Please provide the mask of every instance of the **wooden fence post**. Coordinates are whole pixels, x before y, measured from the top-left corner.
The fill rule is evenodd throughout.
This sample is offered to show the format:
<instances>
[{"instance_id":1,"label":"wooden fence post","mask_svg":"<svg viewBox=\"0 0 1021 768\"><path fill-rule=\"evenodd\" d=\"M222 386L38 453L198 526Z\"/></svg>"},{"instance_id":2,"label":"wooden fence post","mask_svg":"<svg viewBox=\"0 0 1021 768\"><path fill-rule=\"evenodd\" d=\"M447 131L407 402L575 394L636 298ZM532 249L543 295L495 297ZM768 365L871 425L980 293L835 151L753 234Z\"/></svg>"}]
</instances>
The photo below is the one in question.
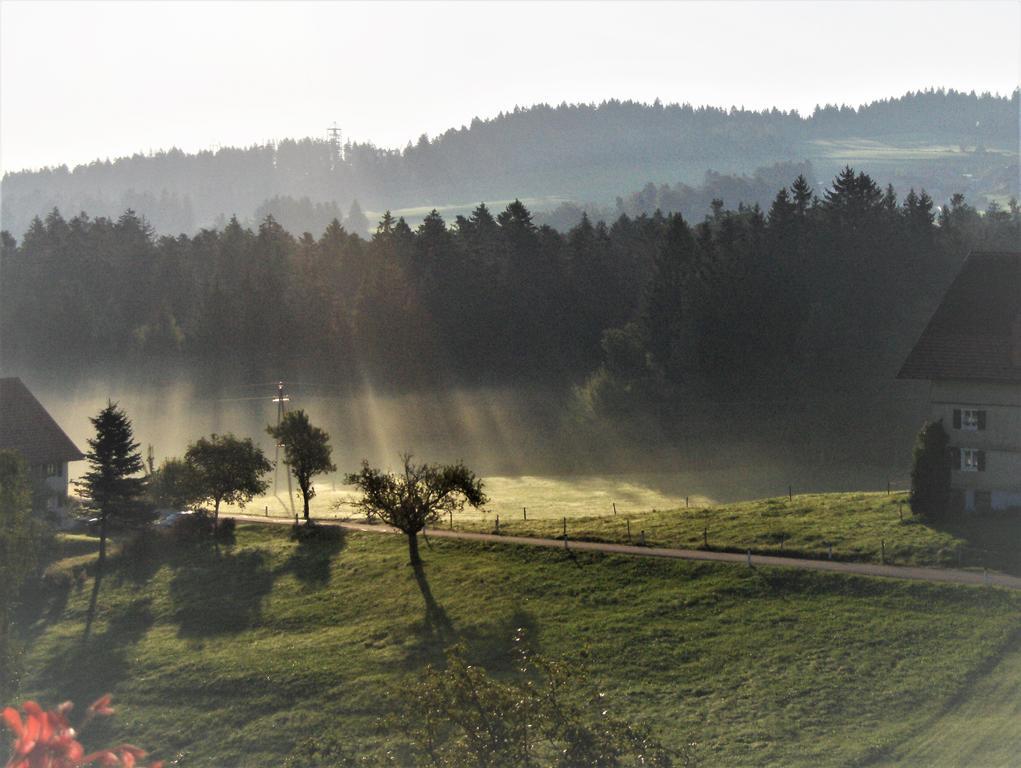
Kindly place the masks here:
<instances>
[{"instance_id":1,"label":"wooden fence post","mask_svg":"<svg viewBox=\"0 0 1021 768\"><path fill-rule=\"evenodd\" d=\"M626 522L627 528L627 533L628 543L632 545L632 539L630 527L630 521L629 518Z\"/></svg>"}]
</instances>

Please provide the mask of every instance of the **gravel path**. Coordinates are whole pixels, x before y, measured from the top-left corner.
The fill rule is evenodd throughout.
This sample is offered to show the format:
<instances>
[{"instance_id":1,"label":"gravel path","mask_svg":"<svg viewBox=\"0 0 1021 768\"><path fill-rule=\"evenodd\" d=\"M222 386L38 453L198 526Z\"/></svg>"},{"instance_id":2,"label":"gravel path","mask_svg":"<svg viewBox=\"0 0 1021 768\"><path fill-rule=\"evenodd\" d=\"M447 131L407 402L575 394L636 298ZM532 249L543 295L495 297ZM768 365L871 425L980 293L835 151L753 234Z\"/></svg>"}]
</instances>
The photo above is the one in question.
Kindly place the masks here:
<instances>
[{"instance_id":1,"label":"gravel path","mask_svg":"<svg viewBox=\"0 0 1021 768\"><path fill-rule=\"evenodd\" d=\"M929 582L995 586L1021 590L1021 577L997 573L923 567L886 565L870 563L805 559L765 555L639 546L598 542L567 540L542 538L468 532L444 529L428 529L425 534L430 537L493 543L564 549L646 557L734 563L755 566L792 568L879 577L920 580ZM326 520L316 520L317 524L335 526L354 531L397 534L401 532L387 525ZM240 522L263 524L292 525L293 521L287 518L244 515L229 515Z\"/></svg>"}]
</instances>

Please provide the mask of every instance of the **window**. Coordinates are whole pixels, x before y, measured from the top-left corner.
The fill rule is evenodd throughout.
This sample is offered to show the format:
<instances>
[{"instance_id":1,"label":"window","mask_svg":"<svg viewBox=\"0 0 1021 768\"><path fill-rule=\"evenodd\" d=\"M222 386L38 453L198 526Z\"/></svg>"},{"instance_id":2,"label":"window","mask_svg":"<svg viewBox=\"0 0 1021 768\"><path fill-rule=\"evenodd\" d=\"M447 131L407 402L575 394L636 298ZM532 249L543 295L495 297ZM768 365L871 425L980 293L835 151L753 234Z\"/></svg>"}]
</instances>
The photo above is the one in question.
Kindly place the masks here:
<instances>
[{"instance_id":1,"label":"window","mask_svg":"<svg viewBox=\"0 0 1021 768\"><path fill-rule=\"evenodd\" d=\"M972 472L978 472L985 471L985 451L969 448L962 448L960 451L960 467L961 471Z\"/></svg>"},{"instance_id":2,"label":"window","mask_svg":"<svg viewBox=\"0 0 1021 768\"><path fill-rule=\"evenodd\" d=\"M953 418L954 428L966 431L981 431L986 429L986 411L978 409L954 409L953 414Z\"/></svg>"}]
</instances>

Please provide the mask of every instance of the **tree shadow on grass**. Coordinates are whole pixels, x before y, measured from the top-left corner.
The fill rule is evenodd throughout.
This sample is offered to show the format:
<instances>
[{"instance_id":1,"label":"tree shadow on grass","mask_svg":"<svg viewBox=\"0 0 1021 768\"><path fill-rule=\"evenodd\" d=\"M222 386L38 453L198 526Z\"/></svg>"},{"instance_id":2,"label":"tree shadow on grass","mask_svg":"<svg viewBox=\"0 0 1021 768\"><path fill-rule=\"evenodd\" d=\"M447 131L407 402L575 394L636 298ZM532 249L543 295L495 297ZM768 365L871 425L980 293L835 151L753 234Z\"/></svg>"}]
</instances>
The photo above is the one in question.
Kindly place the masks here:
<instances>
[{"instance_id":1,"label":"tree shadow on grass","mask_svg":"<svg viewBox=\"0 0 1021 768\"><path fill-rule=\"evenodd\" d=\"M170 581L169 590L175 620L179 623L179 636L198 638L238 632L256 625L260 619L263 599L271 591L274 578L268 566L266 553L247 549L236 553L224 553L217 547L196 548L193 558L180 566Z\"/></svg>"},{"instance_id":2,"label":"tree shadow on grass","mask_svg":"<svg viewBox=\"0 0 1021 768\"><path fill-rule=\"evenodd\" d=\"M105 630L83 642L77 637L68 637L64 642L65 647L52 655L40 673L44 686L75 702L89 702L115 687L130 671L130 651L146 634L155 621L149 597L138 599L100 615L107 620Z\"/></svg>"},{"instance_id":3,"label":"tree shadow on grass","mask_svg":"<svg viewBox=\"0 0 1021 768\"><path fill-rule=\"evenodd\" d=\"M443 665L445 661L445 650L461 641L467 646L471 660L488 668L502 669L513 663L515 648L538 652L538 624L534 615L519 606L511 614L483 624L475 624L461 629L455 626L443 606L434 598L423 563L412 565L413 574L424 604L423 620L415 625L416 639L409 646L405 661L406 668L419 668L426 664Z\"/></svg>"},{"instance_id":4,"label":"tree shadow on grass","mask_svg":"<svg viewBox=\"0 0 1021 768\"><path fill-rule=\"evenodd\" d=\"M329 585L333 558L346 546L346 530L332 526L297 526L292 529L291 540L297 542L297 546L287 562L277 573L292 573L299 582L308 589L318 589Z\"/></svg>"}]
</instances>

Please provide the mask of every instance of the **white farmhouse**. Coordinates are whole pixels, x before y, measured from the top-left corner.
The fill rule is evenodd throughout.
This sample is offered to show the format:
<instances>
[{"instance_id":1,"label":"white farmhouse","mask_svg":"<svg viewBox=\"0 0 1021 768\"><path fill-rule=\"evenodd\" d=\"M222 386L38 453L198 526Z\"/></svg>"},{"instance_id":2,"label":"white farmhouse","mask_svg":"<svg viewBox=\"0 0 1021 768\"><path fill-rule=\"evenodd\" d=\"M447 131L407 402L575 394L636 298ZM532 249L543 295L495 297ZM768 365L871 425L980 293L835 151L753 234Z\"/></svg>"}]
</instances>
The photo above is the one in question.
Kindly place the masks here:
<instances>
[{"instance_id":1,"label":"white farmhouse","mask_svg":"<svg viewBox=\"0 0 1021 768\"><path fill-rule=\"evenodd\" d=\"M952 503L956 509L979 510L1021 508L1021 252L974 252L968 257L897 377L930 380L931 420L941 419L950 437L952 474Z\"/></svg>"},{"instance_id":2,"label":"white farmhouse","mask_svg":"<svg viewBox=\"0 0 1021 768\"><path fill-rule=\"evenodd\" d=\"M19 378L0 378L0 450L12 450L22 455L28 465L30 477L44 482L49 492L47 503L51 510L62 509L66 503L68 492L68 463L84 459L83 455Z\"/></svg>"}]
</instances>

